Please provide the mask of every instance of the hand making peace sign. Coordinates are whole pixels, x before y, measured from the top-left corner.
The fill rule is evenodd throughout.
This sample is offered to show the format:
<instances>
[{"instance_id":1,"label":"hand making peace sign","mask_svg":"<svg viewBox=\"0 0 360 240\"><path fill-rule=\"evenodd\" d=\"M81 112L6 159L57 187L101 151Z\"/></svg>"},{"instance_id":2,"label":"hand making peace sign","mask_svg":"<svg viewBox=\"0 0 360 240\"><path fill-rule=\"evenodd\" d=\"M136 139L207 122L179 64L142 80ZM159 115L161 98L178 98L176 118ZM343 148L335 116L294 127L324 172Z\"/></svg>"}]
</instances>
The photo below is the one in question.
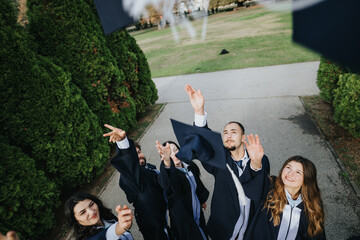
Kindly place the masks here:
<instances>
[{"instance_id":1,"label":"hand making peace sign","mask_svg":"<svg viewBox=\"0 0 360 240\"><path fill-rule=\"evenodd\" d=\"M121 129L117 128L107 124L104 124L105 127L111 129L109 130L113 130L111 132L103 134L104 137L108 137L109 135L109 142L111 142L115 143L116 141L120 141L124 139L126 136L126 132Z\"/></svg>"}]
</instances>

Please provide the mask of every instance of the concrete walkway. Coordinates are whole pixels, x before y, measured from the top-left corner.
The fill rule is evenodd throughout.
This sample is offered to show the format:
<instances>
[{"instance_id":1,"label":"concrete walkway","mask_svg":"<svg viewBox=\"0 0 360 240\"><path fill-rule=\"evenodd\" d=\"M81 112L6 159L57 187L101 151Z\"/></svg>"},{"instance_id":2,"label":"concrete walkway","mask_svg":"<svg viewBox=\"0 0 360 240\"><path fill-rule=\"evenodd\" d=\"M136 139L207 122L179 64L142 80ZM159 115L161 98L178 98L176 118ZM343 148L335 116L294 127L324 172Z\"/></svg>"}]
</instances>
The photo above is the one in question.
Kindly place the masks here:
<instances>
[{"instance_id":1,"label":"concrete walkway","mask_svg":"<svg viewBox=\"0 0 360 240\"><path fill-rule=\"evenodd\" d=\"M192 124L194 115L186 93L184 89L185 84L190 84L196 89L200 89L205 97L205 109L208 114L208 124L215 131L221 132L225 124L231 120L240 121L245 127L245 132L259 135L266 154L269 158L271 166L271 173L277 175L282 163L292 155L301 155L313 161L318 169L318 180L326 210L326 234L328 239L333 240L346 239L355 235L360 235L360 202L349 183L339 177L340 169L338 164L313 123L306 113L299 96L314 95L319 93L316 83L316 74L319 62L304 63L234 70L154 79L158 92L159 98L158 103L166 103L165 107L140 141L143 151L149 162L159 167L160 159L155 148L155 141L176 140L171 127L169 118ZM104 189L100 196L110 208L115 209L116 205L127 203L126 197L118 185L119 174L115 174ZM211 193L214 181L213 177L205 172L199 164L202 171L202 179ZM136 239L143 239L135 223L131 230ZM209 216L210 208L205 211L207 219ZM208 199L209 206L212 199Z\"/></svg>"}]
</instances>

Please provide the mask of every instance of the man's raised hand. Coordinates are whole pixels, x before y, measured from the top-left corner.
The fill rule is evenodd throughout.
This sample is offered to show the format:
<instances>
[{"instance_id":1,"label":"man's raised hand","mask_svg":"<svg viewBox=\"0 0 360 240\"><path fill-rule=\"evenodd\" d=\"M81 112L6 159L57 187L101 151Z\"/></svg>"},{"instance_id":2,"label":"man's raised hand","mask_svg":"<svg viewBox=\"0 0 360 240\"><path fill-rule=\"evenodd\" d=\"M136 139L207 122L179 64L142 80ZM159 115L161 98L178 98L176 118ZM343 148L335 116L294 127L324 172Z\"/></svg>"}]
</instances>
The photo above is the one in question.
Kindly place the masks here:
<instances>
[{"instance_id":1,"label":"man's raised hand","mask_svg":"<svg viewBox=\"0 0 360 240\"><path fill-rule=\"evenodd\" d=\"M205 101L203 96L200 90L197 90L197 91L190 85L188 84L184 86L186 91L189 96L191 104L196 114L201 115L205 115L204 108Z\"/></svg>"},{"instance_id":2,"label":"man's raised hand","mask_svg":"<svg viewBox=\"0 0 360 240\"><path fill-rule=\"evenodd\" d=\"M171 166L170 157L171 151L169 142L168 144L167 142L165 147L162 145L157 141L156 142L156 147L158 150L159 155L161 156L161 160L164 161L164 165L167 167L169 167Z\"/></svg>"},{"instance_id":3,"label":"man's raised hand","mask_svg":"<svg viewBox=\"0 0 360 240\"><path fill-rule=\"evenodd\" d=\"M263 148L260 143L260 139L259 139L258 135L253 136L253 134L251 134L247 136L248 144L245 139L244 143L249 154L251 161L250 165L251 163L252 168L256 170L257 169L261 168L262 164L262 157L264 156L264 152Z\"/></svg>"},{"instance_id":4,"label":"man's raised hand","mask_svg":"<svg viewBox=\"0 0 360 240\"><path fill-rule=\"evenodd\" d=\"M110 142L116 143L115 142L123 140L126 136L126 132L121 129L117 128L107 124L104 124L105 127L111 129L109 130L113 130L111 132L103 134L104 137L110 137L109 139L109 143Z\"/></svg>"}]
</instances>

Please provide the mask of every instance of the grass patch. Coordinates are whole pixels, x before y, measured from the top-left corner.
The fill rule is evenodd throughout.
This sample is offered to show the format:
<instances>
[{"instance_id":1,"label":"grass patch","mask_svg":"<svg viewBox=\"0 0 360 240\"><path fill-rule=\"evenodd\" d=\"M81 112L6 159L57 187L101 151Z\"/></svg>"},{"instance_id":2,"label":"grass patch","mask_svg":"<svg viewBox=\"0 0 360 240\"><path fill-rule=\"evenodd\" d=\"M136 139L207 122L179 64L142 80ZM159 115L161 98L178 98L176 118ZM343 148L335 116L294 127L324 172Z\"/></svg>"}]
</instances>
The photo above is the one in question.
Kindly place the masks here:
<instances>
[{"instance_id":1,"label":"grass patch","mask_svg":"<svg viewBox=\"0 0 360 240\"><path fill-rule=\"evenodd\" d=\"M180 42L174 42L170 28L160 30L154 29L137 32L132 34L135 38L147 57L153 77L157 77L215 71L292 63L300 62L315 61L319 60L319 55L311 51L292 42L292 17L291 13L278 12L272 12L260 7L254 7L249 9L245 8L235 11L216 14L209 16L208 20L206 40L201 40L199 35L201 35L203 21L201 19L191 22L198 35L196 39L191 40L184 26L180 25L176 27L180 38ZM230 53L225 55L219 55L222 49L227 49Z\"/></svg>"},{"instance_id":2,"label":"grass patch","mask_svg":"<svg viewBox=\"0 0 360 240\"><path fill-rule=\"evenodd\" d=\"M270 13L271 12L264 11L260 11L262 12L254 13L244 16L242 16L238 18L229 19L228 22L234 22L238 21L251 20L257 18L262 17Z\"/></svg>"},{"instance_id":3,"label":"grass patch","mask_svg":"<svg viewBox=\"0 0 360 240\"><path fill-rule=\"evenodd\" d=\"M221 42L211 42L207 44L198 44L190 46L177 47L170 49L161 48L146 54L154 77L195 73L196 72L208 72L233 69L274 65L308 61L314 61L318 60L318 55L293 43L289 34L278 34L276 35L266 35L254 37L248 37L228 40ZM227 50L231 53L224 55L218 55L223 48ZM173 54L175 50L178 54Z\"/></svg>"},{"instance_id":4,"label":"grass patch","mask_svg":"<svg viewBox=\"0 0 360 240\"><path fill-rule=\"evenodd\" d=\"M314 120L325 136L325 137L331 144L345 166L349 174L342 172L338 173L343 177L348 179L350 175L353 180L354 180L356 185L360 188L360 138L356 138L350 134L347 130L343 128L334 122L333 117L334 111L332 105L324 101L321 97L317 96L310 96L308 97L302 97L306 108L308 112Z\"/></svg>"}]
</instances>

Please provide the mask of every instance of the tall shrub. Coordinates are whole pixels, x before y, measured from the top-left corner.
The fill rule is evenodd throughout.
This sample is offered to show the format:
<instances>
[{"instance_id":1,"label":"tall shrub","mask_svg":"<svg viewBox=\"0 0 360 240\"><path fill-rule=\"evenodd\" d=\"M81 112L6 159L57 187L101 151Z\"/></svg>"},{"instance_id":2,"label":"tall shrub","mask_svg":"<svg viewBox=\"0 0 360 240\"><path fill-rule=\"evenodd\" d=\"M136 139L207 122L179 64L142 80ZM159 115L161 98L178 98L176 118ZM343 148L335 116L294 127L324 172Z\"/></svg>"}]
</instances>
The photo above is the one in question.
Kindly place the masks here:
<instances>
[{"instance_id":1,"label":"tall shrub","mask_svg":"<svg viewBox=\"0 0 360 240\"><path fill-rule=\"evenodd\" d=\"M29 14L29 28L31 33L39 44L38 51L40 54L51 58L55 63L71 73L73 82L81 89L82 94L90 108L98 117L101 124L108 123L126 129L135 124L135 117L136 113L135 104L124 83L125 78L123 72L119 70L111 53L106 45L105 38L98 22L90 7L84 0L72 1L68 0L60 1L28 0Z\"/></svg>"},{"instance_id":2,"label":"tall shrub","mask_svg":"<svg viewBox=\"0 0 360 240\"><path fill-rule=\"evenodd\" d=\"M18 147L9 145L8 136L0 135L0 150L1 154L0 163L0 232L5 233L10 230L15 230L20 233L23 240L34 239L52 227L54 218L53 209L58 203L59 191L55 184L46 177L43 171L36 169L35 160L26 154ZM9 98L16 98L16 92L10 86L10 83L20 84L19 89L23 87L19 81L14 78L17 73L19 77L26 79L28 75L26 71L21 71L21 68L27 66L22 64L30 64L27 57L33 53L26 47L26 39L24 33L16 24L16 19L14 5L8 0L0 0L0 43L2 47L0 49L0 90L2 102L0 106L0 125L3 134L9 134L12 128L6 128L5 123L8 126L13 123L7 121L5 115L10 114L5 111ZM20 137L13 142L20 142L24 140ZM13 106L12 113L16 113L16 106ZM3 94L6 90L7 94Z\"/></svg>"},{"instance_id":3,"label":"tall shrub","mask_svg":"<svg viewBox=\"0 0 360 240\"><path fill-rule=\"evenodd\" d=\"M107 44L116 60L117 66L125 72L126 81L128 89L136 104L136 108L137 112L145 112L146 107L154 103L158 99L157 90L155 85L151 78L151 72L146 58L144 54L137 44L135 39L126 32L128 31L124 30L119 32L116 32L107 37Z\"/></svg>"},{"instance_id":4,"label":"tall shrub","mask_svg":"<svg viewBox=\"0 0 360 240\"><path fill-rule=\"evenodd\" d=\"M340 76L338 83L338 87L335 91L335 95L333 103L335 111L334 116L335 121L345 128L349 130L350 133L356 137L360 137L360 75L356 74L349 73Z\"/></svg>"},{"instance_id":5,"label":"tall shrub","mask_svg":"<svg viewBox=\"0 0 360 240\"><path fill-rule=\"evenodd\" d=\"M82 97L78 88L70 82L70 74L66 73L59 67L55 65L46 57L38 56L29 48L27 36L22 28L16 25L7 23L0 18L0 44L7 47L0 48L0 98L4 101L0 106L0 126L3 134L10 144L18 147L31 158L35 159L37 169L44 171L47 177L55 181L59 187L73 187L79 184L89 181L103 170L108 157L109 149L105 140L102 136L102 131L97 117L92 112ZM3 7L11 1L1 0ZM8 8L7 11L14 10Z\"/></svg>"},{"instance_id":6,"label":"tall shrub","mask_svg":"<svg viewBox=\"0 0 360 240\"><path fill-rule=\"evenodd\" d=\"M138 69L138 76L140 84L139 90L139 94L141 95L143 100L141 100L147 104L145 105L149 105L155 103L155 102L158 98L157 91L156 87L153 81L152 81L150 68L147 60L145 55L139 46L136 42L136 40L132 37L126 31L126 33L129 38L129 49L136 54L137 58Z\"/></svg>"},{"instance_id":7,"label":"tall shrub","mask_svg":"<svg viewBox=\"0 0 360 240\"><path fill-rule=\"evenodd\" d=\"M0 142L0 150L2 154L0 162L0 232L5 233L10 230L14 230L18 232L22 240L32 240L43 234L54 226L54 217L53 208L59 204L59 193L55 184L47 179L43 171L36 169L34 159L29 157L17 147Z\"/></svg>"},{"instance_id":8,"label":"tall shrub","mask_svg":"<svg viewBox=\"0 0 360 240\"><path fill-rule=\"evenodd\" d=\"M144 112L146 107L154 103L158 99L157 90L155 85L151 78L151 72L146 57L136 42L136 40L125 30L117 31L106 37L107 45L115 59L118 67L125 75L125 84L129 91L131 96L135 101L137 113ZM85 0L92 10L95 16L98 16L93 0ZM96 17L98 22L100 25L100 19Z\"/></svg>"},{"instance_id":9,"label":"tall shrub","mask_svg":"<svg viewBox=\"0 0 360 240\"><path fill-rule=\"evenodd\" d=\"M341 74L347 73L347 72L346 68L330 60L323 57L322 57L320 61L320 65L317 74L317 84L320 90L320 96L326 101L330 103L333 101L335 92L334 92L337 87L337 83Z\"/></svg>"}]
</instances>

